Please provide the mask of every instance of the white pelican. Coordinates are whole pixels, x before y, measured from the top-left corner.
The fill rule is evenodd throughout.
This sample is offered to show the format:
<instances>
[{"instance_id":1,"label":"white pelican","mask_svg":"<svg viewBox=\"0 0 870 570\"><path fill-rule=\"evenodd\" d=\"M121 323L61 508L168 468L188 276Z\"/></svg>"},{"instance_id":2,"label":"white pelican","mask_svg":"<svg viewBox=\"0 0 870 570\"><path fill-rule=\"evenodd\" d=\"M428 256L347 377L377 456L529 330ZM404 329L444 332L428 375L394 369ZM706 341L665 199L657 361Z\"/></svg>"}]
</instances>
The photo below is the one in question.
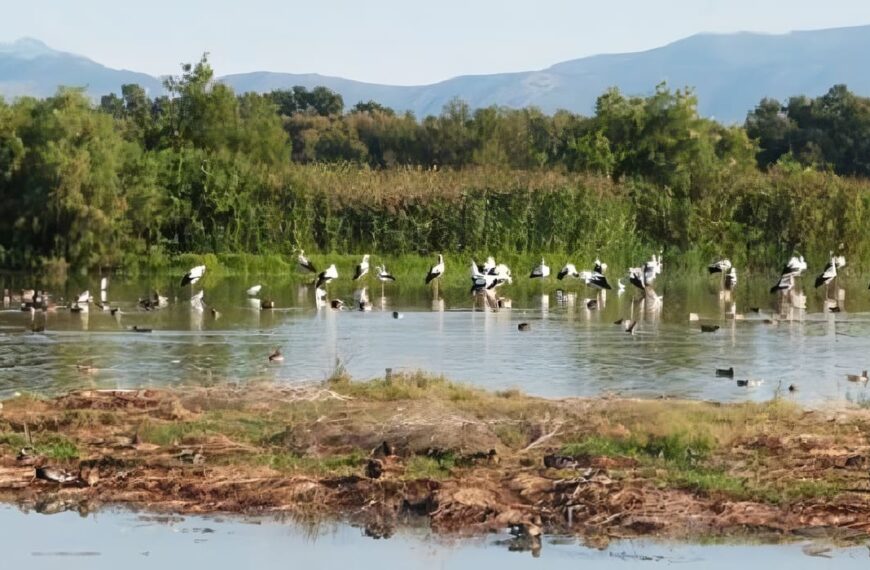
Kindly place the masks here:
<instances>
[{"instance_id":1,"label":"white pelican","mask_svg":"<svg viewBox=\"0 0 870 570\"><path fill-rule=\"evenodd\" d=\"M558 272L557 277L558 280L562 280L566 277L578 278L579 274L574 264L570 263L566 263L560 271Z\"/></svg>"},{"instance_id":2,"label":"white pelican","mask_svg":"<svg viewBox=\"0 0 870 570\"><path fill-rule=\"evenodd\" d=\"M252 297L256 297L260 292L262 288L262 285L257 284L257 285L252 286L246 290L246 292L247 296Z\"/></svg>"},{"instance_id":3,"label":"white pelican","mask_svg":"<svg viewBox=\"0 0 870 570\"><path fill-rule=\"evenodd\" d=\"M532 269L529 278L547 278L550 274L550 267L546 265L544 258L542 258L540 265Z\"/></svg>"},{"instance_id":4,"label":"white pelican","mask_svg":"<svg viewBox=\"0 0 870 570\"><path fill-rule=\"evenodd\" d=\"M335 264L331 264L327 269L319 274L315 285L316 289L322 288L322 287L338 277L338 273Z\"/></svg>"},{"instance_id":5,"label":"white pelican","mask_svg":"<svg viewBox=\"0 0 870 570\"><path fill-rule=\"evenodd\" d=\"M314 273L318 273L315 267L309 260L305 255L303 250L300 251L297 257L297 263L300 268L309 272Z\"/></svg>"},{"instance_id":6,"label":"white pelican","mask_svg":"<svg viewBox=\"0 0 870 570\"><path fill-rule=\"evenodd\" d=\"M438 258L438 262L430 268L427 274L425 279L425 283L428 284L434 280L440 278L444 274L445 270L445 265L443 255L439 253Z\"/></svg>"},{"instance_id":7,"label":"white pelican","mask_svg":"<svg viewBox=\"0 0 870 570\"><path fill-rule=\"evenodd\" d=\"M708 270L709 274L720 273L725 273L732 269L732 264L729 259L722 259L713 263L708 266Z\"/></svg>"},{"instance_id":8,"label":"white pelican","mask_svg":"<svg viewBox=\"0 0 870 570\"><path fill-rule=\"evenodd\" d=\"M828 285L833 279L837 277L838 269L846 265L845 258L842 256L834 256L831 252L831 258L820 275L816 277L815 284L816 289L822 285Z\"/></svg>"},{"instance_id":9,"label":"white pelican","mask_svg":"<svg viewBox=\"0 0 870 570\"><path fill-rule=\"evenodd\" d=\"M190 271L189 270L181 280L181 287L189 284L192 285L199 281L203 276L206 270L206 266L204 265L194 266Z\"/></svg>"},{"instance_id":10,"label":"white pelican","mask_svg":"<svg viewBox=\"0 0 870 570\"><path fill-rule=\"evenodd\" d=\"M363 257L361 262L357 265L355 269L355 273L353 279L354 281L358 280L367 274L369 270L369 261L370 255L366 253Z\"/></svg>"},{"instance_id":11,"label":"white pelican","mask_svg":"<svg viewBox=\"0 0 870 570\"><path fill-rule=\"evenodd\" d=\"M792 256L788 262L784 266L781 273L781 276L800 276L807 268L807 264L802 255Z\"/></svg>"},{"instance_id":12,"label":"white pelican","mask_svg":"<svg viewBox=\"0 0 870 570\"><path fill-rule=\"evenodd\" d=\"M107 277L103 277L100 282L100 290L103 292L107 291L108 283L108 279Z\"/></svg>"},{"instance_id":13,"label":"white pelican","mask_svg":"<svg viewBox=\"0 0 870 570\"><path fill-rule=\"evenodd\" d=\"M602 274L597 272L584 271L579 274L579 278L583 279L586 285L599 290L608 290L612 289L611 285L607 281L606 277Z\"/></svg>"},{"instance_id":14,"label":"white pelican","mask_svg":"<svg viewBox=\"0 0 870 570\"><path fill-rule=\"evenodd\" d=\"M77 298L76 303L81 304L85 304L89 303L92 299L88 290L83 292Z\"/></svg>"}]
</instances>

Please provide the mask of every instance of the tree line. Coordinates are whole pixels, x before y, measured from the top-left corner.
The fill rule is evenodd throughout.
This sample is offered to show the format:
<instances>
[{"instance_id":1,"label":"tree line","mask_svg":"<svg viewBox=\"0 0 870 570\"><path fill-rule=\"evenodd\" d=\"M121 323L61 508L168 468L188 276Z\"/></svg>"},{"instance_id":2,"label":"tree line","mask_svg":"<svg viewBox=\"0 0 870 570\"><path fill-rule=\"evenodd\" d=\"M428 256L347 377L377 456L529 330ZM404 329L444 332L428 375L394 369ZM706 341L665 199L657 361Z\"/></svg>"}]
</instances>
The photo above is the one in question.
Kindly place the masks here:
<instances>
[{"instance_id":1,"label":"tree line","mask_svg":"<svg viewBox=\"0 0 870 570\"><path fill-rule=\"evenodd\" d=\"M94 105L79 89L60 89L54 97L0 102L0 203L7 214L0 222L0 266L25 269L51 263L83 268L130 265L183 252L286 253L299 246L322 251L379 248L386 253L424 252L448 247L535 251L601 247L602 234L631 231L631 244L659 244L684 250L732 242L736 248L786 249L808 243L823 249L829 239L850 239L848 223L824 234L810 206L843 202L843 217L862 213L869 207L867 184L838 177L869 175L866 131L870 129L870 102L837 85L820 98L794 97L785 104L764 99L741 126L727 126L699 116L694 92L659 85L649 97L629 97L612 88L599 96L593 115L491 107L473 110L461 100L450 101L439 115L419 119L369 100L347 109L340 95L322 87L239 94L217 81L205 57L165 81L167 95L152 98L138 85L127 85ZM852 246L870 254L858 229Z\"/></svg>"}]
</instances>

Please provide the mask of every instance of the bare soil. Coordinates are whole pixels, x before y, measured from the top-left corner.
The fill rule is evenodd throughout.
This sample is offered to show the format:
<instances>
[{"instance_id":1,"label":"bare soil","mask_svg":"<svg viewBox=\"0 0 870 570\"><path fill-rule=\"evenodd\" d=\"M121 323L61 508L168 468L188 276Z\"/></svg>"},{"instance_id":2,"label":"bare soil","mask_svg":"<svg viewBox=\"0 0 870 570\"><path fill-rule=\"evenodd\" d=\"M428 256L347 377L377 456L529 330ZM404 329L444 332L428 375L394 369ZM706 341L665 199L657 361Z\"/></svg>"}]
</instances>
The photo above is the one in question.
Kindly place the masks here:
<instances>
[{"instance_id":1,"label":"bare soil","mask_svg":"<svg viewBox=\"0 0 870 570\"><path fill-rule=\"evenodd\" d=\"M358 520L375 536L388 536L407 516L424 515L436 532L474 534L509 528L534 542L541 532L575 533L594 542L629 536L686 537L705 535L773 534L785 537L820 532L860 539L870 534L869 417L865 410L807 411L783 402L738 405L660 400L590 399L543 400L514 393L494 394L456 387L448 383L410 378L400 388L344 381L298 388L259 386L178 390L84 391L49 400L22 397L3 402L0 419L0 500L47 512L70 509L91 510L105 504L125 504L150 510L183 513L282 513L309 518L331 517ZM624 442L691 441L694 434L703 434L708 445L703 449L674 444L656 453L650 445L633 449ZM59 469L75 477L64 485L34 477L39 466Z\"/></svg>"}]
</instances>

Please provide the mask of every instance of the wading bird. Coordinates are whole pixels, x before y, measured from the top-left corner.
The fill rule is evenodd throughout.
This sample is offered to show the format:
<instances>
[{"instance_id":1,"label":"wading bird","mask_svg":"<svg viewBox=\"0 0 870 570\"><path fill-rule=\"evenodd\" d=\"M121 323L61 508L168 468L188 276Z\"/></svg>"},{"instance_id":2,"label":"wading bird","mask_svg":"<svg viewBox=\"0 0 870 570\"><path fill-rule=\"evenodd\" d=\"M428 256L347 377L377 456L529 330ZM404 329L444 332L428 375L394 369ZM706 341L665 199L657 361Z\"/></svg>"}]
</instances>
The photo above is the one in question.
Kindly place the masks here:
<instances>
[{"instance_id":1,"label":"wading bird","mask_svg":"<svg viewBox=\"0 0 870 570\"><path fill-rule=\"evenodd\" d=\"M541 263L532 270L529 277L532 278L540 278L542 279L548 277L550 274L550 268L542 257Z\"/></svg>"},{"instance_id":2,"label":"wading bird","mask_svg":"<svg viewBox=\"0 0 870 570\"><path fill-rule=\"evenodd\" d=\"M353 279L354 281L358 280L363 277L368 273L369 269L369 261L370 255L365 253L360 263L356 266L354 275Z\"/></svg>"},{"instance_id":3,"label":"wading bird","mask_svg":"<svg viewBox=\"0 0 870 570\"><path fill-rule=\"evenodd\" d=\"M815 282L815 289L823 285L827 286L838 276L838 269L844 267L846 263L844 256L834 256L832 251L831 253L831 257L821 274L816 277Z\"/></svg>"},{"instance_id":4,"label":"wading bird","mask_svg":"<svg viewBox=\"0 0 870 570\"><path fill-rule=\"evenodd\" d=\"M603 275L606 271L608 267L606 263L602 263L599 258L596 257L593 267L593 272L598 273Z\"/></svg>"},{"instance_id":5,"label":"wading bird","mask_svg":"<svg viewBox=\"0 0 870 570\"><path fill-rule=\"evenodd\" d=\"M485 274L489 273L495 269L496 263L494 257L489 256L486 261L483 265L478 265L479 272Z\"/></svg>"},{"instance_id":6,"label":"wading bird","mask_svg":"<svg viewBox=\"0 0 870 570\"><path fill-rule=\"evenodd\" d=\"M300 249L297 258L297 263L300 268L311 273L318 273L315 267L304 254L304 250Z\"/></svg>"},{"instance_id":7,"label":"wading bird","mask_svg":"<svg viewBox=\"0 0 870 570\"><path fill-rule=\"evenodd\" d=\"M437 263L430 268L426 276L425 281L427 285L433 281L433 280L438 279L444 274L445 270L445 265L443 255L439 253Z\"/></svg>"},{"instance_id":8,"label":"wading bird","mask_svg":"<svg viewBox=\"0 0 870 570\"><path fill-rule=\"evenodd\" d=\"M472 260L470 276L471 280L471 286L470 293L477 293L490 289L493 285L495 281L495 276L482 272L480 268L483 267L478 265Z\"/></svg>"},{"instance_id":9,"label":"wading bird","mask_svg":"<svg viewBox=\"0 0 870 570\"><path fill-rule=\"evenodd\" d=\"M381 266L377 266L377 278L381 282L382 294L382 298L384 295L384 284L389 281L395 282L396 278L391 274L387 271L384 265L379 265Z\"/></svg>"},{"instance_id":10,"label":"wading bird","mask_svg":"<svg viewBox=\"0 0 870 570\"><path fill-rule=\"evenodd\" d=\"M727 259L722 259L713 263L708 266L708 270L709 274L720 273L727 273L732 267L732 263Z\"/></svg>"},{"instance_id":11,"label":"wading bird","mask_svg":"<svg viewBox=\"0 0 870 570\"><path fill-rule=\"evenodd\" d=\"M560 271L558 272L557 277L558 280L562 280L567 277L579 278L579 273L576 268L574 264L570 263L566 263Z\"/></svg>"},{"instance_id":12,"label":"wading bird","mask_svg":"<svg viewBox=\"0 0 870 570\"><path fill-rule=\"evenodd\" d=\"M611 290L612 288L603 274L593 271L584 271L579 274L579 278L583 279L586 285L599 290Z\"/></svg>"},{"instance_id":13,"label":"wading bird","mask_svg":"<svg viewBox=\"0 0 870 570\"><path fill-rule=\"evenodd\" d=\"M181 281L181 286L192 285L198 282L203 276L206 270L206 265L200 265L194 267L184 275Z\"/></svg>"},{"instance_id":14,"label":"wading bird","mask_svg":"<svg viewBox=\"0 0 870 570\"><path fill-rule=\"evenodd\" d=\"M802 255L796 255L791 257L787 263L784 266L781 272L781 276L792 276L799 277L807 268L807 263Z\"/></svg>"},{"instance_id":15,"label":"wading bird","mask_svg":"<svg viewBox=\"0 0 870 570\"><path fill-rule=\"evenodd\" d=\"M333 280L338 278L338 273L335 264L331 264L329 267L318 275L315 285L316 289L321 288Z\"/></svg>"}]
</instances>

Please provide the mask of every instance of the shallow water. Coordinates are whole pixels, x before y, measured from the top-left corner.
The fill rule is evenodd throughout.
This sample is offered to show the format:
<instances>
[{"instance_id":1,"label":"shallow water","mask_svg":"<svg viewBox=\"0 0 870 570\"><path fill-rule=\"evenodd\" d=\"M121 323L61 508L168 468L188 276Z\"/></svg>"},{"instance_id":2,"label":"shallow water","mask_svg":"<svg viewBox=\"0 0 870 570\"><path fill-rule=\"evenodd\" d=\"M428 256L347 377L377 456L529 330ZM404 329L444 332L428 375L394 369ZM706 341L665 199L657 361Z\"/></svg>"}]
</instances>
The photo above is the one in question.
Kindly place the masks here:
<instances>
[{"instance_id":1,"label":"shallow water","mask_svg":"<svg viewBox=\"0 0 870 570\"><path fill-rule=\"evenodd\" d=\"M4 536L3 568L115 570L120 565L127 570L162 568L183 568L194 565L212 570L277 567L315 569L352 568L361 570L391 568L424 569L477 569L483 565L505 569L536 567L555 569L586 567L621 569L675 566L682 568L729 568L748 563L752 567L783 564L792 569L829 567L832 563L843 569L868 567L868 549L864 546L829 550L824 544L806 542L784 545L718 545L672 544L642 540L614 542L604 550L585 547L572 538L546 537L536 558L529 551L512 551L510 535L491 535L475 539L449 539L435 537L423 528L403 528L390 538L376 540L365 536L362 529L343 524L307 527L265 519L214 518L140 514L119 510L108 510L82 517L72 511L53 515L26 514L9 507L0 507L0 535Z\"/></svg>"},{"instance_id":2,"label":"shallow water","mask_svg":"<svg viewBox=\"0 0 870 570\"><path fill-rule=\"evenodd\" d=\"M382 298L380 284L372 279L368 291L375 309L370 312L315 309L313 285L298 278L219 278L208 275L201 284L209 306L220 310L220 318L190 308L190 288L179 288L174 277L129 281L113 279L108 290L108 303L122 310L117 318L92 306L89 313L74 314L62 309L47 314L45 333L29 333L31 315L13 307L0 313L0 396L19 391L55 393L72 388L162 386L270 379L288 383L324 379L334 370L337 359L357 379L382 375L385 369L429 371L486 388L516 388L546 397L618 393L629 396L669 396L723 400L766 400L777 394L808 404L840 403L867 399L866 386L847 381L846 376L870 367L870 294L862 280L840 284L840 314L824 311L825 289L812 290L812 277L805 275L806 310L783 305L768 290L770 278L743 280L730 301L721 299L717 279L661 279L656 288L663 299L658 305L643 299L630 286L622 296L610 291L600 310L587 311L584 300L596 294L578 282L523 283L504 287L499 293L513 299L513 309L494 312L479 308L464 286L435 292L425 287L389 284ZM137 308L136 299L155 287L169 294L173 301L167 309L146 312ZM274 299L277 309L263 311L246 297L245 289L257 281L265 284L261 297ZM98 292L97 280L73 282L53 292L57 302L87 287ZM330 294L351 304L354 289L346 278L330 285ZM713 334L700 333L699 322L688 322L688 313L698 313L704 323L722 326ZM640 322L632 336L612 322L632 315ZM285 362L270 365L266 356L277 347L283 351ZM736 379L715 378L714 369L735 367ZM738 387L735 379L761 380L756 387ZM132 333L132 325L154 329L151 333ZM516 330L520 321L531 324L529 333ZM771 317L787 319L774 326L762 321ZM98 370L88 374L78 369L82 363ZM745 320L727 318L734 308ZM393 319L393 310L401 311L402 319Z\"/></svg>"}]
</instances>

